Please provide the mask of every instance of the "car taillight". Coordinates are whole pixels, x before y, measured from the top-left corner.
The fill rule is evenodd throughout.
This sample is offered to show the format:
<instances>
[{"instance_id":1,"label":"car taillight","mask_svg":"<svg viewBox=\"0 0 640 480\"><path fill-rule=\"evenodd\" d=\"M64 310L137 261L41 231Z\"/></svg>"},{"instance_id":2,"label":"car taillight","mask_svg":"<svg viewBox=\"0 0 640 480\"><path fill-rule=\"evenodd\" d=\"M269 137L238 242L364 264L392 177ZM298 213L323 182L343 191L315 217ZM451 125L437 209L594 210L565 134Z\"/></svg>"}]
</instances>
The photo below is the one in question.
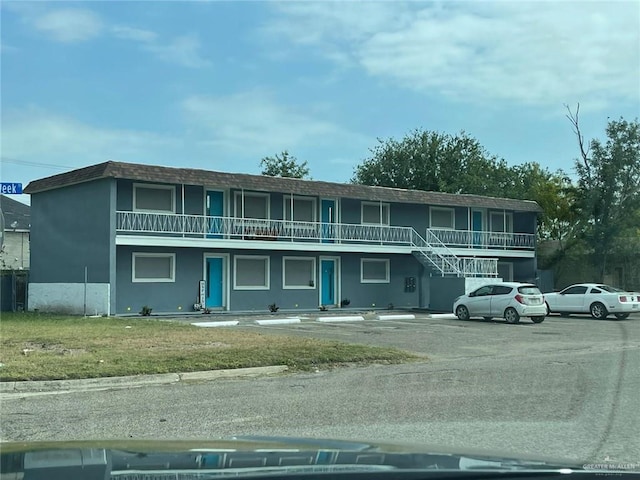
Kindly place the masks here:
<instances>
[{"instance_id":1,"label":"car taillight","mask_svg":"<svg viewBox=\"0 0 640 480\"><path fill-rule=\"evenodd\" d=\"M519 294L518 293L515 297L514 296L515 300L521 304L526 304L526 302L523 296Z\"/></svg>"},{"instance_id":2,"label":"car taillight","mask_svg":"<svg viewBox=\"0 0 640 480\"><path fill-rule=\"evenodd\" d=\"M620 296L619 299L621 303L627 302L627 296Z\"/></svg>"}]
</instances>

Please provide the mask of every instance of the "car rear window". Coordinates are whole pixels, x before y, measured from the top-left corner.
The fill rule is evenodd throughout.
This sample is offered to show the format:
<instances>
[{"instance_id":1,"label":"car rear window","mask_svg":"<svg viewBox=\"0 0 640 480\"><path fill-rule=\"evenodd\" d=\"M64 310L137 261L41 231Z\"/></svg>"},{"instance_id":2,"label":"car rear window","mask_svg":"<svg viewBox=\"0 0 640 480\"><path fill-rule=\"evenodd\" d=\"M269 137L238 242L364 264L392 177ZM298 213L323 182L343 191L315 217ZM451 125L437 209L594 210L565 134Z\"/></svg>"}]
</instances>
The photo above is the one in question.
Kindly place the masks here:
<instances>
[{"instance_id":1,"label":"car rear window","mask_svg":"<svg viewBox=\"0 0 640 480\"><path fill-rule=\"evenodd\" d=\"M611 293L624 292L623 290L613 287L606 285L598 285L598 289L599 288L607 292Z\"/></svg>"},{"instance_id":2,"label":"car rear window","mask_svg":"<svg viewBox=\"0 0 640 480\"><path fill-rule=\"evenodd\" d=\"M535 286L520 286L522 287L518 287L518 292L525 295L541 295L541 293L539 289Z\"/></svg>"},{"instance_id":3,"label":"car rear window","mask_svg":"<svg viewBox=\"0 0 640 480\"><path fill-rule=\"evenodd\" d=\"M512 288L507 286L494 286L493 291L493 295L505 295L509 294L512 290Z\"/></svg>"}]
</instances>

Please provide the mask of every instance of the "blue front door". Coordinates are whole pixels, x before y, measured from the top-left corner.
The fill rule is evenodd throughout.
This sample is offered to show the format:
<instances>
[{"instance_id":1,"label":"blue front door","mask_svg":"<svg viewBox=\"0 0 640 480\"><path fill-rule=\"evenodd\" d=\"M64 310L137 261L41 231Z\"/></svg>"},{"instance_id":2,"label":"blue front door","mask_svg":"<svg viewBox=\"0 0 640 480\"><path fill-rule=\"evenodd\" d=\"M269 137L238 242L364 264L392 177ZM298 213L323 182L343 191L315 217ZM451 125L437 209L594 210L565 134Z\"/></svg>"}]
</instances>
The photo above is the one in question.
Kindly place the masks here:
<instances>
[{"instance_id":1,"label":"blue front door","mask_svg":"<svg viewBox=\"0 0 640 480\"><path fill-rule=\"evenodd\" d=\"M224 209L223 207L224 203L224 196L223 192L217 191L207 191L206 196L206 215L209 217L216 217L214 218L208 218L207 231L209 233L213 233L213 235L207 235L208 238L220 238L223 236L218 233L223 232L222 220Z\"/></svg>"},{"instance_id":2,"label":"blue front door","mask_svg":"<svg viewBox=\"0 0 640 480\"><path fill-rule=\"evenodd\" d=\"M482 241L483 219L483 215L482 211L473 210L472 215L472 222L473 238L473 242L474 246L482 246Z\"/></svg>"},{"instance_id":3,"label":"blue front door","mask_svg":"<svg viewBox=\"0 0 640 480\"><path fill-rule=\"evenodd\" d=\"M321 305L336 305L336 289L335 260L321 260Z\"/></svg>"},{"instance_id":4,"label":"blue front door","mask_svg":"<svg viewBox=\"0 0 640 480\"><path fill-rule=\"evenodd\" d=\"M218 308L223 306L223 258L219 257L208 257L206 260L206 297L205 306L208 308Z\"/></svg>"},{"instance_id":5,"label":"blue front door","mask_svg":"<svg viewBox=\"0 0 640 480\"><path fill-rule=\"evenodd\" d=\"M322 199L321 202L321 211L322 233L322 243L332 243L334 238L335 234L334 230L335 226L331 224L336 223L335 201L330 199Z\"/></svg>"}]
</instances>

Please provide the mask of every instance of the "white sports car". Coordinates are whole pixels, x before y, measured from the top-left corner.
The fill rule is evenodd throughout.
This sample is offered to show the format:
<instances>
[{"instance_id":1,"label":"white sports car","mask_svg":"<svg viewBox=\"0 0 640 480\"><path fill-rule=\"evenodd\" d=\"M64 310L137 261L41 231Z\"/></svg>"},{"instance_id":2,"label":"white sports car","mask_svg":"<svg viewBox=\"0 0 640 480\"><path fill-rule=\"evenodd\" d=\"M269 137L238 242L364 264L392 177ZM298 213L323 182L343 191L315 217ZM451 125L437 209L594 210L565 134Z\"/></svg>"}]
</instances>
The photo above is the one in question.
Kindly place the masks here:
<instances>
[{"instance_id":1,"label":"white sports car","mask_svg":"<svg viewBox=\"0 0 640 480\"><path fill-rule=\"evenodd\" d=\"M603 284L589 283L572 285L559 292L545 293L544 296L549 313L558 313L564 316L571 314L588 313L596 319L604 319L610 314L614 314L617 319L626 319L631 313L640 312L640 294L633 292L626 292L620 289Z\"/></svg>"}]
</instances>

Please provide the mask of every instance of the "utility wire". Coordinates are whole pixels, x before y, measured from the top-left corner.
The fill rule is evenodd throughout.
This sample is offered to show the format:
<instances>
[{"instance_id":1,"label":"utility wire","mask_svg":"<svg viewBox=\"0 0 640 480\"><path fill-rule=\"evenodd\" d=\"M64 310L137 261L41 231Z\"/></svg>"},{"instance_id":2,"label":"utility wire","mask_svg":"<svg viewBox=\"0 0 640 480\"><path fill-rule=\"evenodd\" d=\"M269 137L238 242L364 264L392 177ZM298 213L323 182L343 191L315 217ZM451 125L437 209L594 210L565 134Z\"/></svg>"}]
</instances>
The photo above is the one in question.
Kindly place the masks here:
<instances>
[{"instance_id":1,"label":"utility wire","mask_svg":"<svg viewBox=\"0 0 640 480\"><path fill-rule=\"evenodd\" d=\"M39 167L46 168L50 168L60 170L64 170L73 169L77 167L73 167L64 165L53 164L23 160L15 159L2 156L0 159L0 163L10 163L19 165Z\"/></svg>"}]
</instances>

